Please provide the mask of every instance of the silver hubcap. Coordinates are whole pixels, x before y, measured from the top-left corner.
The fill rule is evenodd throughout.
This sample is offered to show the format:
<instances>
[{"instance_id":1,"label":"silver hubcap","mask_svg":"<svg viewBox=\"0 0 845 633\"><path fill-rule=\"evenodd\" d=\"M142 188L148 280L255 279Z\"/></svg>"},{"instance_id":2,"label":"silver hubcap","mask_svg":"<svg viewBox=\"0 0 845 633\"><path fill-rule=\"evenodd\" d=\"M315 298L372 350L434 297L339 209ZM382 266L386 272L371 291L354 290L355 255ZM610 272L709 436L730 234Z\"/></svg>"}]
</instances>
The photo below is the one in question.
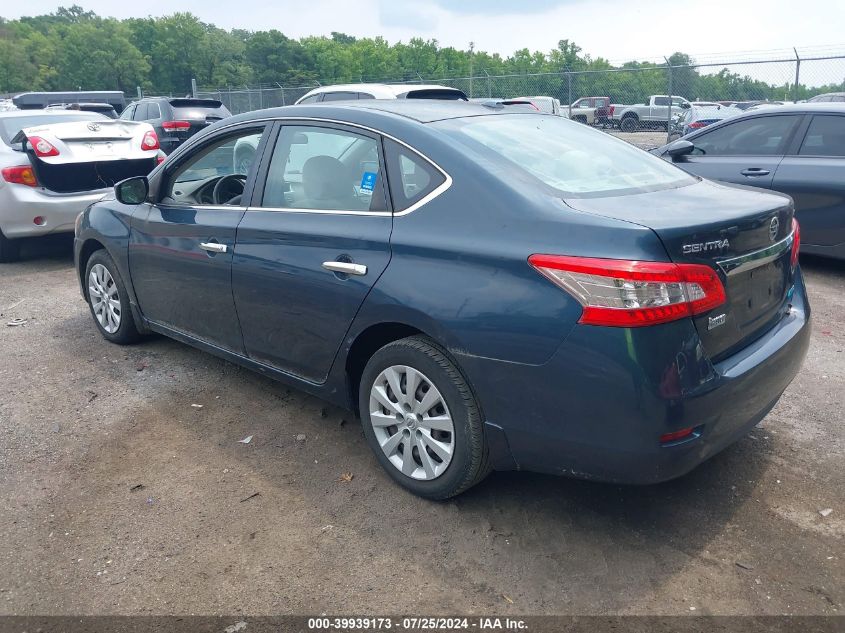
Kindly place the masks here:
<instances>
[{"instance_id":1,"label":"silver hubcap","mask_svg":"<svg viewBox=\"0 0 845 633\"><path fill-rule=\"evenodd\" d=\"M379 374L371 389L369 407L371 424L379 445L394 467L405 475L417 480L432 480L443 474L451 461L454 452L455 438L453 422L445 400L433 382L420 372L410 366L390 366Z\"/></svg>"},{"instance_id":2,"label":"silver hubcap","mask_svg":"<svg viewBox=\"0 0 845 633\"><path fill-rule=\"evenodd\" d=\"M120 326L121 318L121 309L118 291L113 278L107 269L102 264L95 264L92 268L89 275L89 298L95 317L103 329L110 334L116 332Z\"/></svg>"}]
</instances>

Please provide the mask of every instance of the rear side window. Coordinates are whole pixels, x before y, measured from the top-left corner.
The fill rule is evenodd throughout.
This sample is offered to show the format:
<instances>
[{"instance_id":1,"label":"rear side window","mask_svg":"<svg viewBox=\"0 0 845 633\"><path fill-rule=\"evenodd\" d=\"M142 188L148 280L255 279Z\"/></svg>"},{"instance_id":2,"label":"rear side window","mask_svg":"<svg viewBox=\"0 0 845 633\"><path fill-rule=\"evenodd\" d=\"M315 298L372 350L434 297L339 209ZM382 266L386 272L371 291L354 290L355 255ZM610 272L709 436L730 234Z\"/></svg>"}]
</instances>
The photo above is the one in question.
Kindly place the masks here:
<instances>
[{"instance_id":1,"label":"rear side window","mask_svg":"<svg viewBox=\"0 0 845 633\"><path fill-rule=\"evenodd\" d=\"M358 92L347 92L341 91L339 92L328 92L324 93L323 98L323 102L331 101L358 100Z\"/></svg>"},{"instance_id":2,"label":"rear side window","mask_svg":"<svg viewBox=\"0 0 845 633\"><path fill-rule=\"evenodd\" d=\"M148 104L146 103L138 103L134 112L133 116L133 120L138 121L143 121L147 120Z\"/></svg>"},{"instance_id":3,"label":"rear side window","mask_svg":"<svg viewBox=\"0 0 845 633\"><path fill-rule=\"evenodd\" d=\"M385 154L388 172L388 178L395 212L404 211L427 196L445 182L445 176L427 161L412 151L389 139L385 139Z\"/></svg>"},{"instance_id":4,"label":"rear side window","mask_svg":"<svg viewBox=\"0 0 845 633\"><path fill-rule=\"evenodd\" d=\"M298 103L302 104L313 103L318 101L321 95L320 94L316 94L305 98L301 101Z\"/></svg>"},{"instance_id":5,"label":"rear side window","mask_svg":"<svg viewBox=\"0 0 845 633\"><path fill-rule=\"evenodd\" d=\"M845 117L837 116L814 116L809 127L798 154L804 155L819 156L845 157Z\"/></svg>"},{"instance_id":6,"label":"rear side window","mask_svg":"<svg viewBox=\"0 0 845 633\"><path fill-rule=\"evenodd\" d=\"M657 106L665 106L669 105L669 101L668 97L655 97L654 100L654 105Z\"/></svg>"},{"instance_id":7,"label":"rear side window","mask_svg":"<svg viewBox=\"0 0 845 633\"><path fill-rule=\"evenodd\" d=\"M758 156L783 154L787 142L801 116L784 115L782 116L769 116L750 118L718 128L692 139L695 146L694 154L713 156L752 155Z\"/></svg>"},{"instance_id":8,"label":"rear side window","mask_svg":"<svg viewBox=\"0 0 845 633\"><path fill-rule=\"evenodd\" d=\"M160 108L158 103L148 103L147 120L157 119L161 119L161 113Z\"/></svg>"},{"instance_id":9,"label":"rear side window","mask_svg":"<svg viewBox=\"0 0 845 633\"><path fill-rule=\"evenodd\" d=\"M360 92L356 94L358 94L358 99L373 99L375 98L373 94Z\"/></svg>"}]
</instances>

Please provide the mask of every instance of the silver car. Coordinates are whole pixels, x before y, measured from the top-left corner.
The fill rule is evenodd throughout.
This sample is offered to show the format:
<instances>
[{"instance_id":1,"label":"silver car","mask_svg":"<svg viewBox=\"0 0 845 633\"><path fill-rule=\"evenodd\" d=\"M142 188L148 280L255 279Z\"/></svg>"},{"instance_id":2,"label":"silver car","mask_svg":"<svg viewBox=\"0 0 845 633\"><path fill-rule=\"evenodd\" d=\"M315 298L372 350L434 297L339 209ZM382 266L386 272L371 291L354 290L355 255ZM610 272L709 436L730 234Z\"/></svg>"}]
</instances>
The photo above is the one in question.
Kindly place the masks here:
<instances>
[{"instance_id":1,"label":"silver car","mask_svg":"<svg viewBox=\"0 0 845 633\"><path fill-rule=\"evenodd\" d=\"M19 238L73 231L76 218L85 208L108 193L116 182L132 176L147 175L163 157L153 127L144 123L115 121L97 113L78 111L50 110L14 110L0 113L0 238L0 262L14 261L19 256Z\"/></svg>"}]
</instances>

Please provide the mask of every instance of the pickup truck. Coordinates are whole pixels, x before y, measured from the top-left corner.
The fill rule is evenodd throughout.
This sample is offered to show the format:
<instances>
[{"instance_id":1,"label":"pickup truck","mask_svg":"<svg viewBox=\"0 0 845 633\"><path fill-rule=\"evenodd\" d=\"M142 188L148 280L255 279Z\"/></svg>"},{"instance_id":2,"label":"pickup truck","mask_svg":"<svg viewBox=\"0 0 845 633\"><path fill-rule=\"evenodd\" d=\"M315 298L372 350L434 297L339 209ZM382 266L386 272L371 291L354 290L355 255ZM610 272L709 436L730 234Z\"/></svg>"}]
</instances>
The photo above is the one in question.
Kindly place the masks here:
<instances>
[{"instance_id":1,"label":"pickup truck","mask_svg":"<svg viewBox=\"0 0 845 633\"><path fill-rule=\"evenodd\" d=\"M582 97L575 101L571 106L571 116L568 109L562 112L563 116L569 115L572 120L584 123L590 125L602 124L606 123L610 115L610 100L608 96L602 97Z\"/></svg>"},{"instance_id":2,"label":"pickup truck","mask_svg":"<svg viewBox=\"0 0 845 633\"><path fill-rule=\"evenodd\" d=\"M667 123L669 115L669 107L670 97L666 95L653 95L644 104L634 105L613 105L612 123L615 127L619 127L623 132L633 132L639 129L667 129ZM671 101L673 113L690 107L689 101L682 97L672 96Z\"/></svg>"}]
</instances>

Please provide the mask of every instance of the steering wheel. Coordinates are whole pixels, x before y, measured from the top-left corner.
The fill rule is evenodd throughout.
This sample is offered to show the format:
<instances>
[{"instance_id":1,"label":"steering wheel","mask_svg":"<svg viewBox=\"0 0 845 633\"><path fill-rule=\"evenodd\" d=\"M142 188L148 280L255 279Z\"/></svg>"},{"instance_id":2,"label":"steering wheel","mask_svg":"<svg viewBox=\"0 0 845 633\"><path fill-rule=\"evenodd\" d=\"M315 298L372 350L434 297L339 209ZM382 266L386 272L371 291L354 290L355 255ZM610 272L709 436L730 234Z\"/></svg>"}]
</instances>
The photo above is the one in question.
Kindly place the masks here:
<instances>
[{"instance_id":1,"label":"steering wheel","mask_svg":"<svg viewBox=\"0 0 845 633\"><path fill-rule=\"evenodd\" d=\"M243 194L245 186L245 176L238 174L230 174L219 179L214 186L212 193L213 204L224 205Z\"/></svg>"}]
</instances>

